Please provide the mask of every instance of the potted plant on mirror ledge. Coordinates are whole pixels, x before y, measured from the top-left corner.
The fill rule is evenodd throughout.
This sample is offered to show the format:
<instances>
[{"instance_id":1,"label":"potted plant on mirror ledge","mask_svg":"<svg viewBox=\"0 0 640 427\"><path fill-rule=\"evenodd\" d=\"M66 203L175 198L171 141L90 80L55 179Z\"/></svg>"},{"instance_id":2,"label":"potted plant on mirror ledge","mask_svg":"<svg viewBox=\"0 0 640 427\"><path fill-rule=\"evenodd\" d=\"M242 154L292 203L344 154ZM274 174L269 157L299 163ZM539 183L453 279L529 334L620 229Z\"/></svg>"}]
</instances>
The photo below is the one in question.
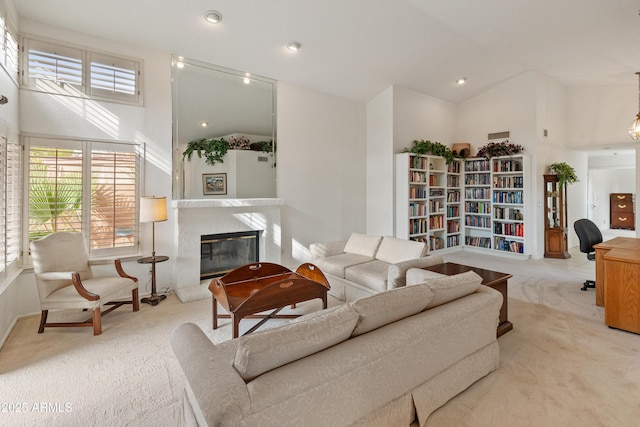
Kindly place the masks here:
<instances>
[{"instance_id":1,"label":"potted plant on mirror ledge","mask_svg":"<svg viewBox=\"0 0 640 427\"><path fill-rule=\"evenodd\" d=\"M191 160L192 155L195 151L200 159L204 155L206 163L207 163L213 166L216 162L223 163L223 159L229 148L229 143L223 138L212 138L208 139L203 139L190 141L186 146L183 152L183 159Z\"/></svg>"},{"instance_id":2,"label":"potted plant on mirror ledge","mask_svg":"<svg viewBox=\"0 0 640 427\"><path fill-rule=\"evenodd\" d=\"M558 179L559 189L565 184L571 184L579 181L578 180L574 168L564 162L558 162L550 165L549 168L550 173L557 175Z\"/></svg>"}]
</instances>

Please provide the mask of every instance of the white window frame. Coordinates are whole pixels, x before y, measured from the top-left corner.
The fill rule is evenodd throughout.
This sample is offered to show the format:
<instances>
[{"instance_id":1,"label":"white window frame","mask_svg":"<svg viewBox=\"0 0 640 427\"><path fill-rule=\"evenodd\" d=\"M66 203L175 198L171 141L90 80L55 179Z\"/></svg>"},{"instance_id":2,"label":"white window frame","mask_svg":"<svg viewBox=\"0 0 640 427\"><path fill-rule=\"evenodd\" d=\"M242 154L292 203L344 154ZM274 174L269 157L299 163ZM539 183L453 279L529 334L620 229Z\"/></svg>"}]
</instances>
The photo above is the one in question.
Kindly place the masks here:
<instances>
[{"instance_id":1,"label":"white window frame","mask_svg":"<svg viewBox=\"0 0 640 427\"><path fill-rule=\"evenodd\" d=\"M135 215L133 227L134 238L132 246L95 249L89 251L91 260L112 258L116 256L136 256L140 254L139 202L141 185L144 174L143 168L144 162L144 144L120 141L105 141L36 136L23 136L24 154L23 168L24 172L23 210L22 245L24 252L23 256L25 265L31 265L31 260L29 252L29 205L30 153L31 147L48 147L62 149L72 149L82 151L82 180L83 184L82 203L82 213L81 228L86 242L87 248L91 248L91 237L90 230L92 218L91 209L91 184L92 180L91 161L91 152L98 151L131 152L136 154L136 177L134 203L135 201Z\"/></svg>"},{"instance_id":2,"label":"white window frame","mask_svg":"<svg viewBox=\"0 0 640 427\"><path fill-rule=\"evenodd\" d=\"M28 35L23 35L20 50L21 60L20 65L21 87L30 90L61 95L113 102L138 106L143 106L143 61L139 59L103 52ZM47 78L41 79L31 74L30 53L32 49L45 52L52 57L56 55L72 58L80 61L82 83L79 85L64 83L55 78ZM102 74L104 70L124 75L125 85L124 90L113 85L114 91L105 90L109 77ZM101 87L92 86L93 81L102 82ZM97 68L91 64L100 64L106 66ZM114 74L112 83L117 79ZM134 80L132 89L131 76Z\"/></svg>"}]
</instances>

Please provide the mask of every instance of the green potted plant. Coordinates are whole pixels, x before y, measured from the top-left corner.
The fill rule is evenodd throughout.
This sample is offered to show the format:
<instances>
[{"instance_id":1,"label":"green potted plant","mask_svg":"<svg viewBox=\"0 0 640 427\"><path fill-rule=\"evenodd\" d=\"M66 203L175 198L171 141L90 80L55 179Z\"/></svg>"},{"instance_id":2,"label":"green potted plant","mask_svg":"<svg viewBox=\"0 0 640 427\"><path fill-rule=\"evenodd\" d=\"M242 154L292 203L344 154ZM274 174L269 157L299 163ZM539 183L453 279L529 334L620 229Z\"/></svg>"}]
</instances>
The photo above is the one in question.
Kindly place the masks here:
<instances>
[{"instance_id":1,"label":"green potted plant","mask_svg":"<svg viewBox=\"0 0 640 427\"><path fill-rule=\"evenodd\" d=\"M223 138L211 138L209 139L203 139L190 141L183 152L183 159L191 160L192 153L196 152L199 158L202 158L203 154L207 163L213 166L216 162L223 163L223 158L229 148L229 143Z\"/></svg>"},{"instance_id":2,"label":"green potted plant","mask_svg":"<svg viewBox=\"0 0 640 427\"><path fill-rule=\"evenodd\" d=\"M578 181L574 168L564 162L559 162L549 165L549 171L553 174L557 175L558 179L560 189L565 183L570 184L574 183Z\"/></svg>"},{"instance_id":3,"label":"green potted plant","mask_svg":"<svg viewBox=\"0 0 640 427\"><path fill-rule=\"evenodd\" d=\"M444 157L447 164L451 164L454 160L456 156L450 148L438 142L432 142L428 140L414 140L411 148L405 148L403 152L410 152L417 155L422 155L429 154Z\"/></svg>"}]
</instances>

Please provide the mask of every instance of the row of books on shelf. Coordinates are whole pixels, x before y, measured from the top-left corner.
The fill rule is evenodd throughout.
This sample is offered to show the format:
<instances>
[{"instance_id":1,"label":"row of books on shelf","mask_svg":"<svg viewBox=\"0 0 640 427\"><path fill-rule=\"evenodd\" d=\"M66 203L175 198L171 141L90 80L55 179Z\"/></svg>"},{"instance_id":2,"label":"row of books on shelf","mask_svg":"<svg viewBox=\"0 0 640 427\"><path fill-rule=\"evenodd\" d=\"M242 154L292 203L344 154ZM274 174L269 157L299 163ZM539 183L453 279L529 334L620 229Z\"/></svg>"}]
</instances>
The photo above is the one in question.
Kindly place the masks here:
<instances>
[{"instance_id":1,"label":"row of books on shelf","mask_svg":"<svg viewBox=\"0 0 640 427\"><path fill-rule=\"evenodd\" d=\"M429 203L429 212L432 213L439 213L444 211L444 203L438 200L430 200Z\"/></svg>"},{"instance_id":2,"label":"row of books on shelf","mask_svg":"<svg viewBox=\"0 0 640 427\"><path fill-rule=\"evenodd\" d=\"M465 213L473 213L490 214L490 206L491 206L489 202L485 202L467 201L465 204Z\"/></svg>"},{"instance_id":3,"label":"row of books on shelf","mask_svg":"<svg viewBox=\"0 0 640 427\"><path fill-rule=\"evenodd\" d=\"M447 233L455 233L460 231L460 222L458 221L447 221L447 225L446 230L447 228Z\"/></svg>"},{"instance_id":4,"label":"row of books on shelf","mask_svg":"<svg viewBox=\"0 0 640 427\"><path fill-rule=\"evenodd\" d=\"M476 173L472 174L466 174L465 177L465 185L491 185L491 176L488 174L479 174Z\"/></svg>"},{"instance_id":5,"label":"row of books on shelf","mask_svg":"<svg viewBox=\"0 0 640 427\"><path fill-rule=\"evenodd\" d=\"M518 172L523 170L522 163L520 160L512 159L507 160L498 160L494 162L493 171L496 172Z\"/></svg>"},{"instance_id":6,"label":"row of books on shelf","mask_svg":"<svg viewBox=\"0 0 640 427\"><path fill-rule=\"evenodd\" d=\"M490 199L491 195L490 189L488 188L469 188L465 189L465 198L468 199Z\"/></svg>"},{"instance_id":7,"label":"row of books on shelf","mask_svg":"<svg viewBox=\"0 0 640 427\"><path fill-rule=\"evenodd\" d=\"M426 189L417 187L410 187L409 192L409 198L412 199L426 199L427 197L427 193Z\"/></svg>"},{"instance_id":8,"label":"row of books on shelf","mask_svg":"<svg viewBox=\"0 0 640 427\"><path fill-rule=\"evenodd\" d=\"M494 177L493 182L493 188L524 188L524 177L520 176L500 176L498 177Z\"/></svg>"},{"instance_id":9,"label":"row of books on shelf","mask_svg":"<svg viewBox=\"0 0 640 427\"><path fill-rule=\"evenodd\" d=\"M447 165L447 171L450 173L460 173L461 169L461 163L463 163L459 161L455 161Z\"/></svg>"},{"instance_id":10,"label":"row of books on shelf","mask_svg":"<svg viewBox=\"0 0 640 427\"><path fill-rule=\"evenodd\" d=\"M465 225L474 227L487 228L491 229L491 220L489 217L485 217L469 215L465 217Z\"/></svg>"},{"instance_id":11,"label":"row of books on shelf","mask_svg":"<svg viewBox=\"0 0 640 427\"><path fill-rule=\"evenodd\" d=\"M447 206L447 217L450 218L459 217L460 215L460 209L458 205L453 205L455 206Z\"/></svg>"},{"instance_id":12,"label":"row of books on shelf","mask_svg":"<svg viewBox=\"0 0 640 427\"><path fill-rule=\"evenodd\" d=\"M470 246L486 248L491 248L491 238L487 237L486 237L465 236L465 245Z\"/></svg>"},{"instance_id":13,"label":"row of books on shelf","mask_svg":"<svg viewBox=\"0 0 640 427\"><path fill-rule=\"evenodd\" d=\"M495 249L503 251L524 254L524 243L520 241L516 241L510 240L500 237L496 237L495 242Z\"/></svg>"},{"instance_id":14,"label":"row of books on shelf","mask_svg":"<svg viewBox=\"0 0 640 427\"><path fill-rule=\"evenodd\" d=\"M458 234L449 236L446 237L447 247L452 247L459 246L460 244L460 235Z\"/></svg>"},{"instance_id":15,"label":"row of books on shelf","mask_svg":"<svg viewBox=\"0 0 640 427\"><path fill-rule=\"evenodd\" d=\"M461 196L460 198L461 194L459 190L449 190L447 194L447 202L460 202Z\"/></svg>"},{"instance_id":16,"label":"row of books on shelf","mask_svg":"<svg viewBox=\"0 0 640 427\"><path fill-rule=\"evenodd\" d=\"M493 215L495 219L519 220L523 220L523 216L520 209L495 206Z\"/></svg>"},{"instance_id":17,"label":"row of books on shelf","mask_svg":"<svg viewBox=\"0 0 640 427\"><path fill-rule=\"evenodd\" d=\"M429 236L428 242L430 251L433 251L445 248L444 241L445 240L441 238L436 236Z\"/></svg>"},{"instance_id":18,"label":"row of books on shelf","mask_svg":"<svg viewBox=\"0 0 640 427\"><path fill-rule=\"evenodd\" d=\"M417 156L410 156L409 159L409 168L412 169L412 168L425 170L428 168L429 164L429 159Z\"/></svg>"},{"instance_id":19,"label":"row of books on shelf","mask_svg":"<svg viewBox=\"0 0 640 427\"><path fill-rule=\"evenodd\" d=\"M491 171L491 160L487 159L479 159L477 160L467 160L463 163L465 163L465 172L474 171Z\"/></svg>"},{"instance_id":20,"label":"row of books on shelf","mask_svg":"<svg viewBox=\"0 0 640 427\"><path fill-rule=\"evenodd\" d=\"M504 223L495 221L494 224L494 233L497 234L513 236L520 237L524 237L524 224L520 223Z\"/></svg>"},{"instance_id":21,"label":"row of books on shelf","mask_svg":"<svg viewBox=\"0 0 640 427\"><path fill-rule=\"evenodd\" d=\"M523 196L523 191L519 190L515 191L493 191L493 203L503 203L522 204L524 203Z\"/></svg>"},{"instance_id":22,"label":"row of books on shelf","mask_svg":"<svg viewBox=\"0 0 640 427\"><path fill-rule=\"evenodd\" d=\"M445 225L444 222L444 215L434 215L428 219L426 218L413 218L409 219L409 234L421 234L425 233L429 230L439 229L443 229Z\"/></svg>"},{"instance_id":23,"label":"row of books on shelf","mask_svg":"<svg viewBox=\"0 0 640 427\"><path fill-rule=\"evenodd\" d=\"M459 187L460 185L460 176L447 176L447 186L450 187Z\"/></svg>"},{"instance_id":24,"label":"row of books on shelf","mask_svg":"<svg viewBox=\"0 0 640 427\"><path fill-rule=\"evenodd\" d=\"M409 182L416 183L426 183L427 181L427 176L425 172L417 171L410 171L409 174Z\"/></svg>"},{"instance_id":25,"label":"row of books on shelf","mask_svg":"<svg viewBox=\"0 0 640 427\"><path fill-rule=\"evenodd\" d=\"M427 208L426 210L426 205L423 203L410 203L409 206L409 215L412 216L426 216Z\"/></svg>"}]
</instances>

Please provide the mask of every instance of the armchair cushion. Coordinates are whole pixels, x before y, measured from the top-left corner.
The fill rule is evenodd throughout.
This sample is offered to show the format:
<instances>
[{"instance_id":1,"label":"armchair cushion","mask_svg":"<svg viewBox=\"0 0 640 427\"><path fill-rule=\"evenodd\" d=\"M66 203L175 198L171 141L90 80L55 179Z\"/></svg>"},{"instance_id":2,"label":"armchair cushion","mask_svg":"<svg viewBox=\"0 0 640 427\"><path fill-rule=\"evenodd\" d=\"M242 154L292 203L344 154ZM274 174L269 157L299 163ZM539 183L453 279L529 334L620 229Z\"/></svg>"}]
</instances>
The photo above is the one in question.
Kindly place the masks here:
<instances>
[{"instance_id":1,"label":"armchair cushion","mask_svg":"<svg viewBox=\"0 0 640 427\"><path fill-rule=\"evenodd\" d=\"M344 250L345 253L357 254L370 257L374 257L382 239L382 236L369 235L356 233L352 233L346 243Z\"/></svg>"},{"instance_id":2,"label":"armchair cushion","mask_svg":"<svg viewBox=\"0 0 640 427\"><path fill-rule=\"evenodd\" d=\"M43 300L41 302L42 309L62 309L87 308L92 309L114 300L131 298L131 291L139 286L136 282L130 279L118 277L106 277L102 278L89 279L82 281L82 285L90 292L99 296L101 298L95 301L90 301L80 295L72 284L56 290Z\"/></svg>"},{"instance_id":3,"label":"armchair cushion","mask_svg":"<svg viewBox=\"0 0 640 427\"><path fill-rule=\"evenodd\" d=\"M384 236L381 242L375 257L380 260L393 264L409 260L420 258L426 255L427 249L426 243L395 238L390 236Z\"/></svg>"}]
</instances>

